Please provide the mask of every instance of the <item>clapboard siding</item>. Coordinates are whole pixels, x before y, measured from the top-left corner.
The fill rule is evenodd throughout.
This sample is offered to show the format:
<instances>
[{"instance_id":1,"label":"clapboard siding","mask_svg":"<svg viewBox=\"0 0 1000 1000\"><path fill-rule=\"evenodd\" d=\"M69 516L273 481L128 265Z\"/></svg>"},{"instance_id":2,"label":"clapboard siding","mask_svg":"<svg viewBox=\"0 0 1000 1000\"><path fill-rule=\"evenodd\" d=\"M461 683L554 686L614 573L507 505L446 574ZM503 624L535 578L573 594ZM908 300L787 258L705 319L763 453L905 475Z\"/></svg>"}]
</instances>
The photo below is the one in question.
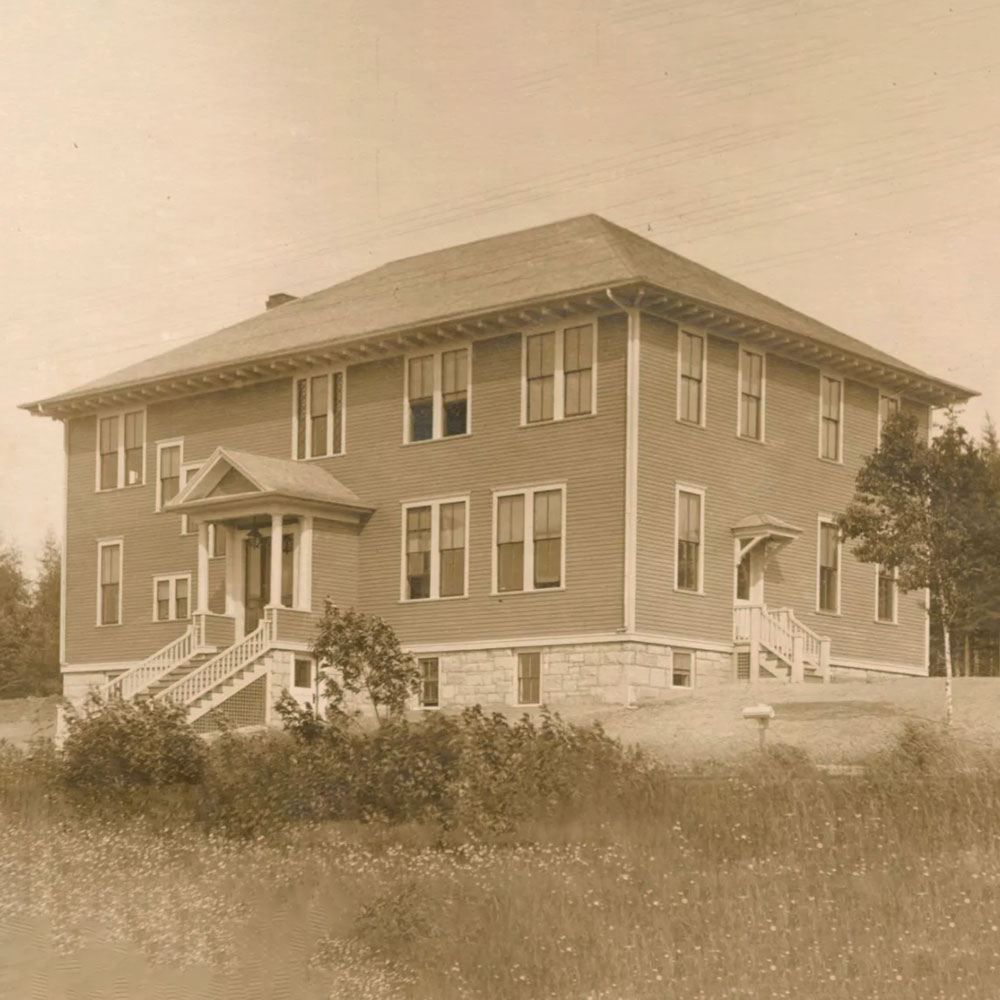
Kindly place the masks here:
<instances>
[{"instance_id":1,"label":"clapboard siding","mask_svg":"<svg viewBox=\"0 0 1000 1000\"><path fill-rule=\"evenodd\" d=\"M358 604L359 550L359 529L354 526L321 519L314 521L313 550L312 611L321 612L327 598L336 606L343 608L356 608Z\"/></svg>"},{"instance_id":2,"label":"clapboard siding","mask_svg":"<svg viewBox=\"0 0 1000 1000\"><path fill-rule=\"evenodd\" d=\"M345 535L320 521L314 539L314 605L319 608L325 592L388 619L406 642L439 642L608 631L622 626L624 443L626 320L622 313L599 321L597 415L530 427L520 427L521 336L517 333L475 343L472 361L472 434L467 437L407 445L402 443L404 358L398 357L349 367L346 383L346 452L319 463L376 510L359 535L353 557ZM134 660L152 653L180 633L183 623L152 623L152 577L165 573L188 572L196 583L197 537L180 534L180 516L155 512L156 441L183 437L185 463L205 460L218 445L287 459L291 457L292 381L284 380L160 403L147 409L146 484L100 494L94 492L96 422L93 417L70 420L68 441L67 662L75 664ZM492 489L565 482L567 491L566 588L559 591L491 596ZM465 494L470 498L469 595L464 599L407 604L400 601L402 502ZM123 625L96 628L96 538L124 536ZM224 559L210 560L210 607L224 610ZM356 593L342 570L352 559L358 565Z\"/></svg>"},{"instance_id":3,"label":"clapboard siding","mask_svg":"<svg viewBox=\"0 0 1000 1000\"><path fill-rule=\"evenodd\" d=\"M803 535L767 563L764 600L771 607L790 606L811 629L832 637L834 656L921 666L925 665L923 595L899 595L899 625L875 624L875 569L857 562L844 547L840 616L816 612L818 516L841 512L853 494L855 476L864 457L876 446L878 389L847 380L844 395L843 465L818 459L820 370L772 355L766 358L766 444L737 438L738 344L710 336L707 354L707 417L704 429L676 421L677 328L667 321L644 314L641 325L640 424L637 618L639 629L723 642L731 637L734 582L732 524L753 512L774 515L803 529ZM705 488L705 595L680 594L674 590L674 522L675 486L682 481ZM927 426L927 408L905 403Z\"/></svg>"}]
</instances>

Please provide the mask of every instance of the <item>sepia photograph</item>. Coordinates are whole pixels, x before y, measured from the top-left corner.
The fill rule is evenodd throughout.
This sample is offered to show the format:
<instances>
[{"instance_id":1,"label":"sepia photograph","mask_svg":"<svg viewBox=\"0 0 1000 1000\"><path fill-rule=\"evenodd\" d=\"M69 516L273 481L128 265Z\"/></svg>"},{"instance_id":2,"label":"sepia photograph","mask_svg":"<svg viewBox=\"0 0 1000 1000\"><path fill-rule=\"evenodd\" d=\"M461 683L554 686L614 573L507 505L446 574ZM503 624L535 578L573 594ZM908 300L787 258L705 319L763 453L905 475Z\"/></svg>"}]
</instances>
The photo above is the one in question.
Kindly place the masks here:
<instances>
[{"instance_id":1,"label":"sepia photograph","mask_svg":"<svg viewBox=\"0 0 1000 1000\"><path fill-rule=\"evenodd\" d=\"M5 6L0 44L0 269L3 273L0 518L0 998L49 1000L995 1000L1000 982L1000 431L1000 6L973 0L512 0L508 4L318 0L84 4L76 0Z\"/></svg>"}]
</instances>

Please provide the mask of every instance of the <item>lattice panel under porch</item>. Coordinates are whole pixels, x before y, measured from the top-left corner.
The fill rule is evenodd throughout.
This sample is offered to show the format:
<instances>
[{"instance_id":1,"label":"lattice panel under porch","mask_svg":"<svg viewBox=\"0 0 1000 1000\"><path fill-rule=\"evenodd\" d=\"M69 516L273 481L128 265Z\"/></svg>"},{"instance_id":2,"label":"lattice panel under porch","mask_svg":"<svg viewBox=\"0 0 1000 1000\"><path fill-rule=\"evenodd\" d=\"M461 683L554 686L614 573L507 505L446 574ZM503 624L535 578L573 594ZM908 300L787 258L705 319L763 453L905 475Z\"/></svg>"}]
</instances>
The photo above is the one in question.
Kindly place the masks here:
<instances>
[{"instance_id":1,"label":"lattice panel under porch","mask_svg":"<svg viewBox=\"0 0 1000 1000\"><path fill-rule=\"evenodd\" d=\"M194 729L198 732L212 732L218 730L220 715L232 727L238 728L258 726L264 726L266 719L267 675L262 675L193 723Z\"/></svg>"}]
</instances>

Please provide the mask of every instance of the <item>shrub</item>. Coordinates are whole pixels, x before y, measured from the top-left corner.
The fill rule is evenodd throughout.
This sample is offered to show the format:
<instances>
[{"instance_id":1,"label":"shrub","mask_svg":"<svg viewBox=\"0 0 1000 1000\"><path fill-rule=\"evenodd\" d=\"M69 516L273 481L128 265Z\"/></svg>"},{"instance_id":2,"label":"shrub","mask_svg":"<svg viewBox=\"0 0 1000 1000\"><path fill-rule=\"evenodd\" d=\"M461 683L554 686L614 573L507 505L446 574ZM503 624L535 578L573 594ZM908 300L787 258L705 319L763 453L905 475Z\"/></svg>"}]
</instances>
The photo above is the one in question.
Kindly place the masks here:
<instances>
[{"instance_id":1,"label":"shrub","mask_svg":"<svg viewBox=\"0 0 1000 1000\"><path fill-rule=\"evenodd\" d=\"M66 715L67 734L62 750L62 776L65 784L73 788L120 790L144 786L157 787L179 784L196 784L203 779L206 753L205 745L186 720L186 710L181 706L150 699L127 701L119 699L104 700L92 693L81 710L70 709Z\"/></svg>"}]
</instances>

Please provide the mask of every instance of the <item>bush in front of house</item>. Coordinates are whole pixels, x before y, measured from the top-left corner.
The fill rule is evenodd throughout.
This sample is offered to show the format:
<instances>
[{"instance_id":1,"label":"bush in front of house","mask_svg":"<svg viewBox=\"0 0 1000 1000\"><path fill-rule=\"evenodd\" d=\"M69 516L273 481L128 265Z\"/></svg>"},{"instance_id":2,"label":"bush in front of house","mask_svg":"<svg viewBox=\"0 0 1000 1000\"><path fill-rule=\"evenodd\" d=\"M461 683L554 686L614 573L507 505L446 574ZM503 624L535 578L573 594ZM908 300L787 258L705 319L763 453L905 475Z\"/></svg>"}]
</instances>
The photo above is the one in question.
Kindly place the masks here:
<instances>
[{"instance_id":1,"label":"bush in front of house","mask_svg":"<svg viewBox=\"0 0 1000 1000\"><path fill-rule=\"evenodd\" d=\"M81 709L70 709L66 716L67 734L61 752L63 782L72 789L120 791L142 787L200 784L205 774L206 746L187 722L185 707L153 699L124 700L117 698L106 700L92 693Z\"/></svg>"}]
</instances>

